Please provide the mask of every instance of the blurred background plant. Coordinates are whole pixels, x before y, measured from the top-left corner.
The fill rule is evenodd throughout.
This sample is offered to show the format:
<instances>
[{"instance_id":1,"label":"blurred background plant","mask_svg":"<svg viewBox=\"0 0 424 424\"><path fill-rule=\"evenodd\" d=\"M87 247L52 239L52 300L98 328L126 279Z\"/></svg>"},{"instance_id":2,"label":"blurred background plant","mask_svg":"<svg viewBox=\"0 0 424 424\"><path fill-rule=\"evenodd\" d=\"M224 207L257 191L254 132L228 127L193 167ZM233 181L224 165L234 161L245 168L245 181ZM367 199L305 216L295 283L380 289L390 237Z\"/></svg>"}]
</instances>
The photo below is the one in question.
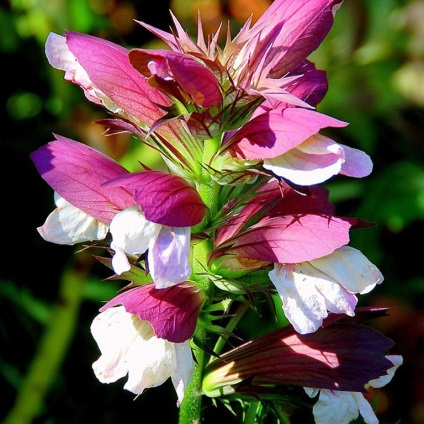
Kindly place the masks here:
<instances>
[{"instance_id":1,"label":"blurred background plant","mask_svg":"<svg viewBox=\"0 0 424 424\"><path fill-rule=\"evenodd\" d=\"M6 424L49 423L124 422L139 415L141 421L153 416L156 422L177 423L176 397L170 384L149 390L136 399L118 383L109 386L98 383L90 366L100 355L88 329L102 302L113 297L120 286L113 281L102 281L109 276L87 253L77 253L73 248L46 243L36 231L53 208L53 193L38 175L28 154L52 139L52 133L58 133L88 144L118 160L130 170L137 158L157 169L159 159L139 145L134 146L126 136L105 137L94 121L104 116L101 109L86 101L81 90L63 80L63 74L50 67L44 54L44 44L49 32L63 33L67 29L100 36L127 47L161 47L135 20L140 20L167 30L171 23L169 8L194 36L198 9L201 13L206 33L215 31L220 22L231 18L233 35L252 12L258 18L271 0L156 0L150 8L141 0L12 0L0 3L0 46L3 80L0 96L3 218L2 235L2 265L0 271L0 391L0 418ZM350 123L348 127L331 134L338 142L366 151L374 161L374 172L362 181L335 177L326 184L339 215L358 216L378 224L371 229L352 234L352 245L362 251L384 274L385 282L370 294L360 298L360 303L393 306L388 317L377 320L374 325L396 342L394 353L402 354L405 361L390 384L380 391L378 415L382 423L424 424L424 273L422 267L424 218L424 0L345 0L328 37L312 57L318 67L327 71L330 89L317 110ZM229 424L239 421L219 403L215 406L206 400L205 423L215 423L218 418Z\"/></svg>"}]
</instances>

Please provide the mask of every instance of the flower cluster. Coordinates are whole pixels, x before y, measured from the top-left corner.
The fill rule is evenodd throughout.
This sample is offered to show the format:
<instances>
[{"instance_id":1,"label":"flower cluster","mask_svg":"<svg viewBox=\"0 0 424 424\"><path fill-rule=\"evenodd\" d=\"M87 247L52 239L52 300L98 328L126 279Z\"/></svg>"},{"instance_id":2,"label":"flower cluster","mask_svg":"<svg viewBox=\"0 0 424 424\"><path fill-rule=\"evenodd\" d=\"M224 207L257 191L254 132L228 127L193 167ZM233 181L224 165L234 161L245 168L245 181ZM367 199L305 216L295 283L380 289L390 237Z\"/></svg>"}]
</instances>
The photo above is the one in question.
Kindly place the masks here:
<instances>
[{"instance_id":1,"label":"flower cluster","mask_svg":"<svg viewBox=\"0 0 424 424\"><path fill-rule=\"evenodd\" d=\"M381 315L385 309L357 308L358 295L366 294L383 281L382 273L358 250L349 245L349 232L371 225L358 218L337 216L326 189L319 185L336 174L361 179L372 172L372 162L366 153L339 143L322 133L328 128L341 128L348 124L315 110L328 88L325 74L307 59L327 35L342 0L276 0L254 24L249 20L233 39L228 28L225 45L220 46L220 30L205 39L199 18L197 41L189 36L175 17L171 34L139 22L170 47L162 50L127 49L100 38L70 31L63 35L49 34L45 51L51 66L65 72L65 78L82 88L88 100L106 108L112 117L98 121L110 133L125 132L161 154L166 171L153 170L141 165L139 172L130 172L109 157L84 144L59 135L30 155L40 175L54 190L56 208L38 230L46 241L62 244L92 243L106 251L101 261L110 267L115 277L132 283L102 307L90 328L102 354L92 367L99 381L107 383L129 376L124 387L137 395L172 378L181 410L188 401L193 406L201 395L243 401L251 396L276 404L284 387L300 387L305 398L320 395L313 409L316 423L347 423L361 414L368 423L379 422L364 396L368 387L380 387L389 381L403 357L386 353L394 344L383 335L363 324L363 319ZM238 335L237 326L247 310L255 309L259 296L265 293L274 308L281 308L287 321L280 328L234 348Z\"/></svg>"}]
</instances>

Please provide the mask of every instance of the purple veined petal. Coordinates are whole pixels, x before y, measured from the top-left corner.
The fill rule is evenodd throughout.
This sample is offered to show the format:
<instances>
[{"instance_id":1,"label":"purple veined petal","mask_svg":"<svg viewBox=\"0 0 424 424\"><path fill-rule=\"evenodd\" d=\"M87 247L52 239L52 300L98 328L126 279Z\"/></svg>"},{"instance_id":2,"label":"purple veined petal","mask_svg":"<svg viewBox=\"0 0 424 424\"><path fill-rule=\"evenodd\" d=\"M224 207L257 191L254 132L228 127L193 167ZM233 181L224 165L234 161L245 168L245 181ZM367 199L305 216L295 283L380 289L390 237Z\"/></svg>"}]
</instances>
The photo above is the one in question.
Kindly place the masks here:
<instances>
[{"instance_id":1,"label":"purple veined petal","mask_svg":"<svg viewBox=\"0 0 424 424\"><path fill-rule=\"evenodd\" d=\"M369 385L374 388L379 388L383 387L389 383L392 379L397 368L403 364L403 357L400 355L387 355L386 358L392 362L393 366L389 369L388 370L387 375L380 376L379 378L375 379L369 381Z\"/></svg>"},{"instance_id":2,"label":"purple veined petal","mask_svg":"<svg viewBox=\"0 0 424 424\"><path fill-rule=\"evenodd\" d=\"M253 118L232 136L227 142L233 154L237 157L247 159L266 159L275 158L283 154L296 147L323 128L328 127L343 127L348 124L312 110L299 108L288 108L286 109L266 112Z\"/></svg>"},{"instance_id":3,"label":"purple veined petal","mask_svg":"<svg viewBox=\"0 0 424 424\"><path fill-rule=\"evenodd\" d=\"M356 149L344 145L340 145L343 147L345 156L345 161L342 166L340 174L345 175L350 177L361 178L368 176L372 172L373 164L371 158L364 152L360 150Z\"/></svg>"},{"instance_id":4,"label":"purple veined petal","mask_svg":"<svg viewBox=\"0 0 424 424\"><path fill-rule=\"evenodd\" d=\"M117 106L112 103L105 95L95 88L86 71L78 62L67 46L65 37L54 33L50 33L46 41L45 48L45 52L50 65L56 69L65 71L65 79L79 85L84 91L85 96L92 102L100 105L104 105L110 110L115 112L117 110Z\"/></svg>"},{"instance_id":5,"label":"purple veined petal","mask_svg":"<svg viewBox=\"0 0 424 424\"><path fill-rule=\"evenodd\" d=\"M164 289L156 289L153 284L137 287L126 291L118 295L103 306L100 310L101 312L117 305L122 304L127 312L136 315L142 320L148 321L153 328L157 337L165 339L172 342L179 343L189 339L193 335L196 324L199 311L204 299L203 293L196 287L190 284L186 283L177 285Z\"/></svg>"},{"instance_id":6,"label":"purple veined petal","mask_svg":"<svg viewBox=\"0 0 424 424\"><path fill-rule=\"evenodd\" d=\"M197 192L187 181L180 177L170 174L158 171L144 171L125 175L114 180L106 183L104 187L123 187L127 189L134 190L134 199L140 207L148 220L156 223L173 227L186 227L196 225L203 219L206 208Z\"/></svg>"},{"instance_id":7,"label":"purple veined petal","mask_svg":"<svg viewBox=\"0 0 424 424\"><path fill-rule=\"evenodd\" d=\"M285 86L286 90L295 96L314 107L319 104L327 92L328 88L328 84L326 72L321 70L316 69L314 64L307 60L306 60L290 71L290 75L299 75L294 82Z\"/></svg>"},{"instance_id":8,"label":"purple veined petal","mask_svg":"<svg viewBox=\"0 0 424 424\"><path fill-rule=\"evenodd\" d=\"M154 50L134 49L129 52L129 58L132 65L142 74L146 77L154 75L166 80L173 80L180 86L183 91L187 92L196 104L203 107L208 107L219 106L222 102L222 97L218 82L214 75L210 70L193 58L183 53L166 50Z\"/></svg>"},{"instance_id":9,"label":"purple veined petal","mask_svg":"<svg viewBox=\"0 0 424 424\"><path fill-rule=\"evenodd\" d=\"M243 385L236 386L244 379L251 379L248 386L274 383L278 384L334 390L362 392L365 386L370 380L386 374L393 364L386 356L386 351L393 346L393 341L371 328L351 323L339 323L306 335L296 334L291 326L277 330L223 354L219 359L213 360L206 370L203 386L212 396L218 396L227 385L233 385L233 391L243 391Z\"/></svg>"},{"instance_id":10,"label":"purple veined petal","mask_svg":"<svg viewBox=\"0 0 424 424\"><path fill-rule=\"evenodd\" d=\"M107 188L103 186L105 182L128 173L128 171L112 159L90 147L65 137L55 135L56 140L44 145L31 154L31 158L43 179L62 197L69 203L91 216L105 223L110 223L116 213L131 206L135 203L131 193L126 188L120 187Z\"/></svg>"},{"instance_id":11,"label":"purple veined petal","mask_svg":"<svg viewBox=\"0 0 424 424\"><path fill-rule=\"evenodd\" d=\"M71 52L88 75L94 85L124 111L138 119L149 126L165 114L158 105L169 105L169 100L161 93L149 85L146 78L134 69L128 60L128 51L121 46L100 38L71 31L66 33L66 44Z\"/></svg>"},{"instance_id":12,"label":"purple veined petal","mask_svg":"<svg viewBox=\"0 0 424 424\"><path fill-rule=\"evenodd\" d=\"M265 219L242 233L225 242L230 246L226 253L238 256L257 260L281 263L295 263L307 261L328 255L338 248L349 243L349 230L355 221L354 219L315 215L306 215L298 214Z\"/></svg>"},{"instance_id":13,"label":"purple veined petal","mask_svg":"<svg viewBox=\"0 0 424 424\"><path fill-rule=\"evenodd\" d=\"M185 281L191 275L190 254L190 243L191 227L174 227L162 226L158 235L152 246L150 246L148 254L149 270L153 280L157 289L163 289Z\"/></svg>"},{"instance_id":14,"label":"purple veined petal","mask_svg":"<svg viewBox=\"0 0 424 424\"><path fill-rule=\"evenodd\" d=\"M320 186L309 186L303 194L295 190L286 183L281 183L282 189L282 196L277 204L269 211L269 216L280 216L296 214L331 215L335 215L335 207L329 200L329 190Z\"/></svg>"}]
</instances>

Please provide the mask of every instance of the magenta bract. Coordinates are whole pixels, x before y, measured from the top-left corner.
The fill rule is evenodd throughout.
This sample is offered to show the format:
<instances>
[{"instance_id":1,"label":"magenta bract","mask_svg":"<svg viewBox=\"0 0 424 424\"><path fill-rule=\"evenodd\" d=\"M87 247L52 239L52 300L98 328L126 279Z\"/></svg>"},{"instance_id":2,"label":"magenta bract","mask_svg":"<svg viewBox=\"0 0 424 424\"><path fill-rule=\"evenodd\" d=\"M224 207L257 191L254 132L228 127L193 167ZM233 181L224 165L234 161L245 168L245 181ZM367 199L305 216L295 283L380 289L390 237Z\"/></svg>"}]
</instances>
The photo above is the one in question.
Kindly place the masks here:
<instances>
[{"instance_id":1,"label":"magenta bract","mask_svg":"<svg viewBox=\"0 0 424 424\"><path fill-rule=\"evenodd\" d=\"M102 185L107 181L129 173L128 171L112 159L90 147L62 136L55 135L56 140L44 145L31 154L31 158L42 177L58 194L71 204L91 216L105 223L110 223L116 213L135 204L131 191L123 187L115 187L107 188Z\"/></svg>"},{"instance_id":2,"label":"magenta bract","mask_svg":"<svg viewBox=\"0 0 424 424\"><path fill-rule=\"evenodd\" d=\"M217 249L228 255L275 263L297 263L311 260L328 255L341 246L348 244L349 240L349 230L355 220L330 216L296 214L283 216L272 217L265 219L225 242Z\"/></svg>"},{"instance_id":3,"label":"magenta bract","mask_svg":"<svg viewBox=\"0 0 424 424\"><path fill-rule=\"evenodd\" d=\"M159 91L149 85L146 78L133 68L128 59L128 52L125 48L100 38L69 31L66 34L66 42L69 49L84 69L95 86L126 112L150 126L154 122L164 115L163 110L157 105L169 105L170 101Z\"/></svg>"},{"instance_id":4,"label":"magenta bract","mask_svg":"<svg viewBox=\"0 0 424 424\"><path fill-rule=\"evenodd\" d=\"M295 108L285 108L263 113L254 117L232 136L231 139L226 141L235 156L240 158L251 159L261 159L274 158L283 154L297 146L313 135L319 132L322 128L329 127L343 127L348 124L338 120L309 109Z\"/></svg>"},{"instance_id":5,"label":"magenta bract","mask_svg":"<svg viewBox=\"0 0 424 424\"><path fill-rule=\"evenodd\" d=\"M206 207L195 189L189 185L187 181L180 177L162 172L158 171L144 171L125 175L105 184L106 187L125 187L134 191L134 196L135 202L139 205L145 216L149 221L168 226L183 227L193 226L199 223L203 218Z\"/></svg>"},{"instance_id":6,"label":"magenta bract","mask_svg":"<svg viewBox=\"0 0 424 424\"><path fill-rule=\"evenodd\" d=\"M100 310L101 312L111 307L122 304L127 312L137 315L141 319L149 322L153 328L157 337L162 338L175 343L181 343L188 339L193 335L201 305L204 300L204 294L196 287L187 283L183 283L164 289L155 289L153 284L137 287L126 291L120 294L105 304Z\"/></svg>"},{"instance_id":7,"label":"magenta bract","mask_svg":"<svg viewBox=\"0 0 424 424\"><path fill-rule=\"evenodd\" d=\"M281 77L309 56L321 43L333 25L335 8L343 0L298 0L294 1L276 0L271 5L259 19L247 34L251 38L254 32L261 31L260 41L258 40L253 47L252 60L249 67L256 69L260 63L269 70L269 76L273 78Z\"/></svg>"},{"instance_id":8,"label":"magenta bract","mask_svg":"<svg viewBox=\"0 0 424 424\"><path fill-rule=\"evenodd\" d=\"M212 72L198 61L191 57L179 52L175 52L168 50L152 50L134 49L129 52L129 59L134 68L146 77L155 76L168 82L172 80L179 85L182 91L187 93L196 104L203 107L208 107L219 106L222 102L222 98L217 79Z\"/></svg>"}]
</instances>

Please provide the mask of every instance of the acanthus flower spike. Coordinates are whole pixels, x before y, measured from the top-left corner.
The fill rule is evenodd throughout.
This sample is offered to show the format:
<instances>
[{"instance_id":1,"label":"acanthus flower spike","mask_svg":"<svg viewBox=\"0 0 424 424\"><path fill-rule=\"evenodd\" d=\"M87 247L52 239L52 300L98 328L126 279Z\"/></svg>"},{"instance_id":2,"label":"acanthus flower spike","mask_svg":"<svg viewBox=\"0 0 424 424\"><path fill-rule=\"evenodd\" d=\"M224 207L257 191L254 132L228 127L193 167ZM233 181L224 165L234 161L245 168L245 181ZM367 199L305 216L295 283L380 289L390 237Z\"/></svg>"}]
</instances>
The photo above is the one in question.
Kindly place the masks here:
<instances>
[{"instance_id":1,"label":"acanthus flower spike","mask_svg":"<svg viewBox=\"0 0 424 424\"><path fill-rule=\"evenodd\" d=\"M320 396L312 411L318 424L328 412L342 424L361 415L371 423L377 419L363 395L371 387L377 388L387 383L402 362L402 356L387 354L394 342L362 322L387 309L357 307L359 295L368 294L384 280L382 272L359 251L349 245L351 231L373 225L357 217L339 216L326 188L318 185L337 175L362 179L372 171L373 163L366 153L337 142L328 136L349 124L316 110L329 88L325 71L317 69L308 56L315 51L329 32L342 0L274 0L262 16L248 19L234 38L228 24L226 37L221 45L222 24L213 35L205 36L199 13L196 39L192 39L171 11L174 28L168 33L140 21L140 25L166 43L170 49L125 48L100 38L67 30L63 36L51 33L46 41L46 55L51 66L64 72L65 79L81 87L88 100L105 108L109 116L96 122L104 126L107 134L124 133L145 144L163 159L162 168L155 169L142 157L139 172L131 172L95 149L59 135L30 155L39 173L54 191L56 209L38 229L44 240L62 244L86 243L84 247L104 250L109 257L95 256L115 273L106 280L125 280L130 283L101 307L90 328L101 354L93 364L94 375L105 384L128 376L124 388L138 395L171 379L180 407L180 424L203 421L203 396L220 397L231 410L234 400L238 409L261 422L269 422L270 411L296 408L300 396ZM270 324L258 313L263 306L277 318ZM239 347L234 347L233 337L243 339ZM251 395L260 406L253 412ZM349 411L342 414L333 410L347 407Z\"/></svg>"}]
</instances>

